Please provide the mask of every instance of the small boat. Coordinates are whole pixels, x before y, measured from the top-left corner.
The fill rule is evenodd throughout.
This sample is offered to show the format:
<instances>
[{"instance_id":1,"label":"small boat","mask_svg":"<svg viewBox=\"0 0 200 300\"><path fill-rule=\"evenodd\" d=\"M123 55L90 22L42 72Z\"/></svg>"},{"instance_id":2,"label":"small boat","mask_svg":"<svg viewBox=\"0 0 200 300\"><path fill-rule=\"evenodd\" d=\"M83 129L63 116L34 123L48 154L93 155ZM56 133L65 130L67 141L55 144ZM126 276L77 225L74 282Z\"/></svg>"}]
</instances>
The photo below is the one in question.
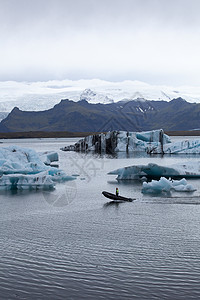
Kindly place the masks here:
<instances>
[{"instance_id":1,"label":"small boat","mask_svg":"<svg viewBox=\"0 0 200 300\"><path fill-rule=\"evenodd\" d=\"M105 197L114 200L112 201L121 202L125 201L129 202L133 202L131 201L135 200L137 199L129 198L125 197L114 194L104 191L102 193Z\"/></svg>"}]
</instances>

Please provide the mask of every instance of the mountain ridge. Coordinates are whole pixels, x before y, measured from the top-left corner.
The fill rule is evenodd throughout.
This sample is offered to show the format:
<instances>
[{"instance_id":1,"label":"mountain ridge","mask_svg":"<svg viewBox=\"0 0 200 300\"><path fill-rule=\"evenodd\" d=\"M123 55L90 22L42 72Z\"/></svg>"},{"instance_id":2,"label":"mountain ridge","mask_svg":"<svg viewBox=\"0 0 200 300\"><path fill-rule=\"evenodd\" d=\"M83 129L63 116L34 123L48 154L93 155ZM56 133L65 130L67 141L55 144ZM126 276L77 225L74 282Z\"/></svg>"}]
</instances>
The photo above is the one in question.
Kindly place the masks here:
<instances>
[{"instance_id":1,"label":"mountain ridge","mask_svg":"<svg viewBox=\"0 0 200 300\"><path fill-rule=\"evenodd\" d=\"M200 128L200 104L190 103L179 97L168 102L162 100L158 101L142 100L137 100L104 104L93 104L83 100L76 102L68 99L62 100L52 108L42 111L23 111L16 107L12 110L6 118L0 122L0 132L10 132L45 131L51 132L58 131L83 132L102 132L114 130L139 131L144 131L162 128L166 131L187 130L192 130Z\"/></svg>"}]
</instances>

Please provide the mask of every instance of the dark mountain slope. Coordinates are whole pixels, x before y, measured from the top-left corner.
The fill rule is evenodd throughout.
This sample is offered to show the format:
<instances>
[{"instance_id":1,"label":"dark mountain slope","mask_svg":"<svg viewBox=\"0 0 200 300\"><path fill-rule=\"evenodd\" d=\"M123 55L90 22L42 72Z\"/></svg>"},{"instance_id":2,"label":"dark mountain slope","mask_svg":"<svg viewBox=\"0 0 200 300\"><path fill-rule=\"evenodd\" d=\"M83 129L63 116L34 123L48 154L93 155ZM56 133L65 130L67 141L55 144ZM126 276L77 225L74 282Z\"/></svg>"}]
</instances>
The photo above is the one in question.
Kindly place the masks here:
<instances>
[{"instance_id":1,"label":"dark mountain slope","mask_svg":"<svg viewBox=\"0 0 200 300\"><path fill-rule=\"evenodd\" d=\"M126 102L120 102L108 104L91 104L84 100L78 102L74 102L69 100L63 100L51 109L44 111L35 112L31 111L22 111L15 107L11 112L0 124L0 132L50 131L92 132L99 132L113 130L123 130L134 131L151 130L161 128L165 130L187 130L200 128L200 104L193 103L189 103L179 97L169 102L163 101L147 101L142 99Z\"/></svg>"},{"instance_id":2,"label":"dark mountain slope","mask_svg":"<svg viewBox=\"0 0 200 300\"><path fill-rule=\"evenodd\" d=\"M179 98L173 100L168 103L168 106L163 109L157 114L153 117L152 124L153 128L159 128L158 126L162 125L161 127L166 129L164 130L188 130L200 128L200 104L193 103L189 103L182 99L183 98Z\"/></svg>"}]
</instances>

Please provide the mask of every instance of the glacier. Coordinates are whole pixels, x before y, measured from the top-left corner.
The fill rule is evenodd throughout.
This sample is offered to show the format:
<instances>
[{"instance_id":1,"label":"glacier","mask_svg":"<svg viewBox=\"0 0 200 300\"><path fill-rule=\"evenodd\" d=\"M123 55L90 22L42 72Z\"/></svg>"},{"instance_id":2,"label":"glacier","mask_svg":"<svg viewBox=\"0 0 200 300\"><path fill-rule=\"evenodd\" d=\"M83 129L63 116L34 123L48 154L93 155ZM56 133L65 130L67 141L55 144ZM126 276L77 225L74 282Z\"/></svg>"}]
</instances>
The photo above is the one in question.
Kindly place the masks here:
<instances>
[{"instance_id":1,"label":"glacier","mask_svg":"<svg viewBox=\"0 0 200 300\"><path fill-rule=\"evenodd\" d=\"M184 163L178 164L174 164L168 167L159 165L154 163L150 163L146 165L135 165L122 168L111 171L107 174L112 175L117 175L117 180L127 180L150 179L158 179L162 177L175 179L184 178L200 178L200 162L193 162L189 161Z\"/></svg>"},{"instance_id":2,"label":"glacier","mask_svg":"<svg viewBox=\"0 0 200 300\"><path fill-rule=\"evenodd\" d=\"M0 147L0 189L26 189L53 188L56 182L59 182L77 179L73 176L68 176L65 172L57 168L53 167L49 165L53 160L58 161L58 155L56 152L52 152L38 153L32 149L24 148L18 146Z\"/></svg>"},{"instance_id":3,"label":"glacier","mask_svg":"<svg viewBox=\"0 0 200 300\"><path fill-rule=\"evenodd\" d=\"M165 177L161 177L159 181L155 180L150 181L152 182L143 182L142 191L142 193L147 194L151 194L170 193L171 191L182 192L193 192L197 190L193 187L193 185L187 183L187 181L184 177L180 180L174 180L166 179Z\"/></svg>"},{"instance_id":4,"label":"glacier","mask_svg":"<svg viewBox=\"0 0 200 300\"><path fill-rule=\"evenodd\" d=\"M16 106L23 110L31 110L36 111L49 109L60 102L60 99L73 99L74 101L78 101L82 99L86 99L91 103L108 103L122 101L128 101L137 99L154 100L160 100L169 101L175 98L180 97L190 102L200 102L200 87L194 86L181 86L177 87L160 85L152 85L144 82L127 80L120 82L113 82L96 79L92 79L90 80L54 80L43 82L27 82L5 81L0 81L0 112L4 112L8 113L10 111Z\"/></svg>"}]
</instances>

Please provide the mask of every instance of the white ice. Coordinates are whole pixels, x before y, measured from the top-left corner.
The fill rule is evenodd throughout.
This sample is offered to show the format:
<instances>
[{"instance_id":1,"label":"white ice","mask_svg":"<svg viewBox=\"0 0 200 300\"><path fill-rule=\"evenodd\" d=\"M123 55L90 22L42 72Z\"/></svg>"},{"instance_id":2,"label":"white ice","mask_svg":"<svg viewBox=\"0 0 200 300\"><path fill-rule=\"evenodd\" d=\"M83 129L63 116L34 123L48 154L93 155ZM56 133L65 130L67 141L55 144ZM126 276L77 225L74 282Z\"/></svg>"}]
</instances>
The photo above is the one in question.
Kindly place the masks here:
<instances>
[{"instance_id":1,"label":"white ice","mask_svg":"<svg viewBox=\"0 0 200 300\"><path fill-rule=\"evenodd\" d=\"M149 194L156 194L164 192L169 192L175 190L173 191L182 192L194 192L196 189L190 184L188 184L186 179L184 178L180 180L171 180L164 178L166 177L161 177L159 181L153 180L150 182L143 182L142 193Z\"/></svg>"}]
</instances>

